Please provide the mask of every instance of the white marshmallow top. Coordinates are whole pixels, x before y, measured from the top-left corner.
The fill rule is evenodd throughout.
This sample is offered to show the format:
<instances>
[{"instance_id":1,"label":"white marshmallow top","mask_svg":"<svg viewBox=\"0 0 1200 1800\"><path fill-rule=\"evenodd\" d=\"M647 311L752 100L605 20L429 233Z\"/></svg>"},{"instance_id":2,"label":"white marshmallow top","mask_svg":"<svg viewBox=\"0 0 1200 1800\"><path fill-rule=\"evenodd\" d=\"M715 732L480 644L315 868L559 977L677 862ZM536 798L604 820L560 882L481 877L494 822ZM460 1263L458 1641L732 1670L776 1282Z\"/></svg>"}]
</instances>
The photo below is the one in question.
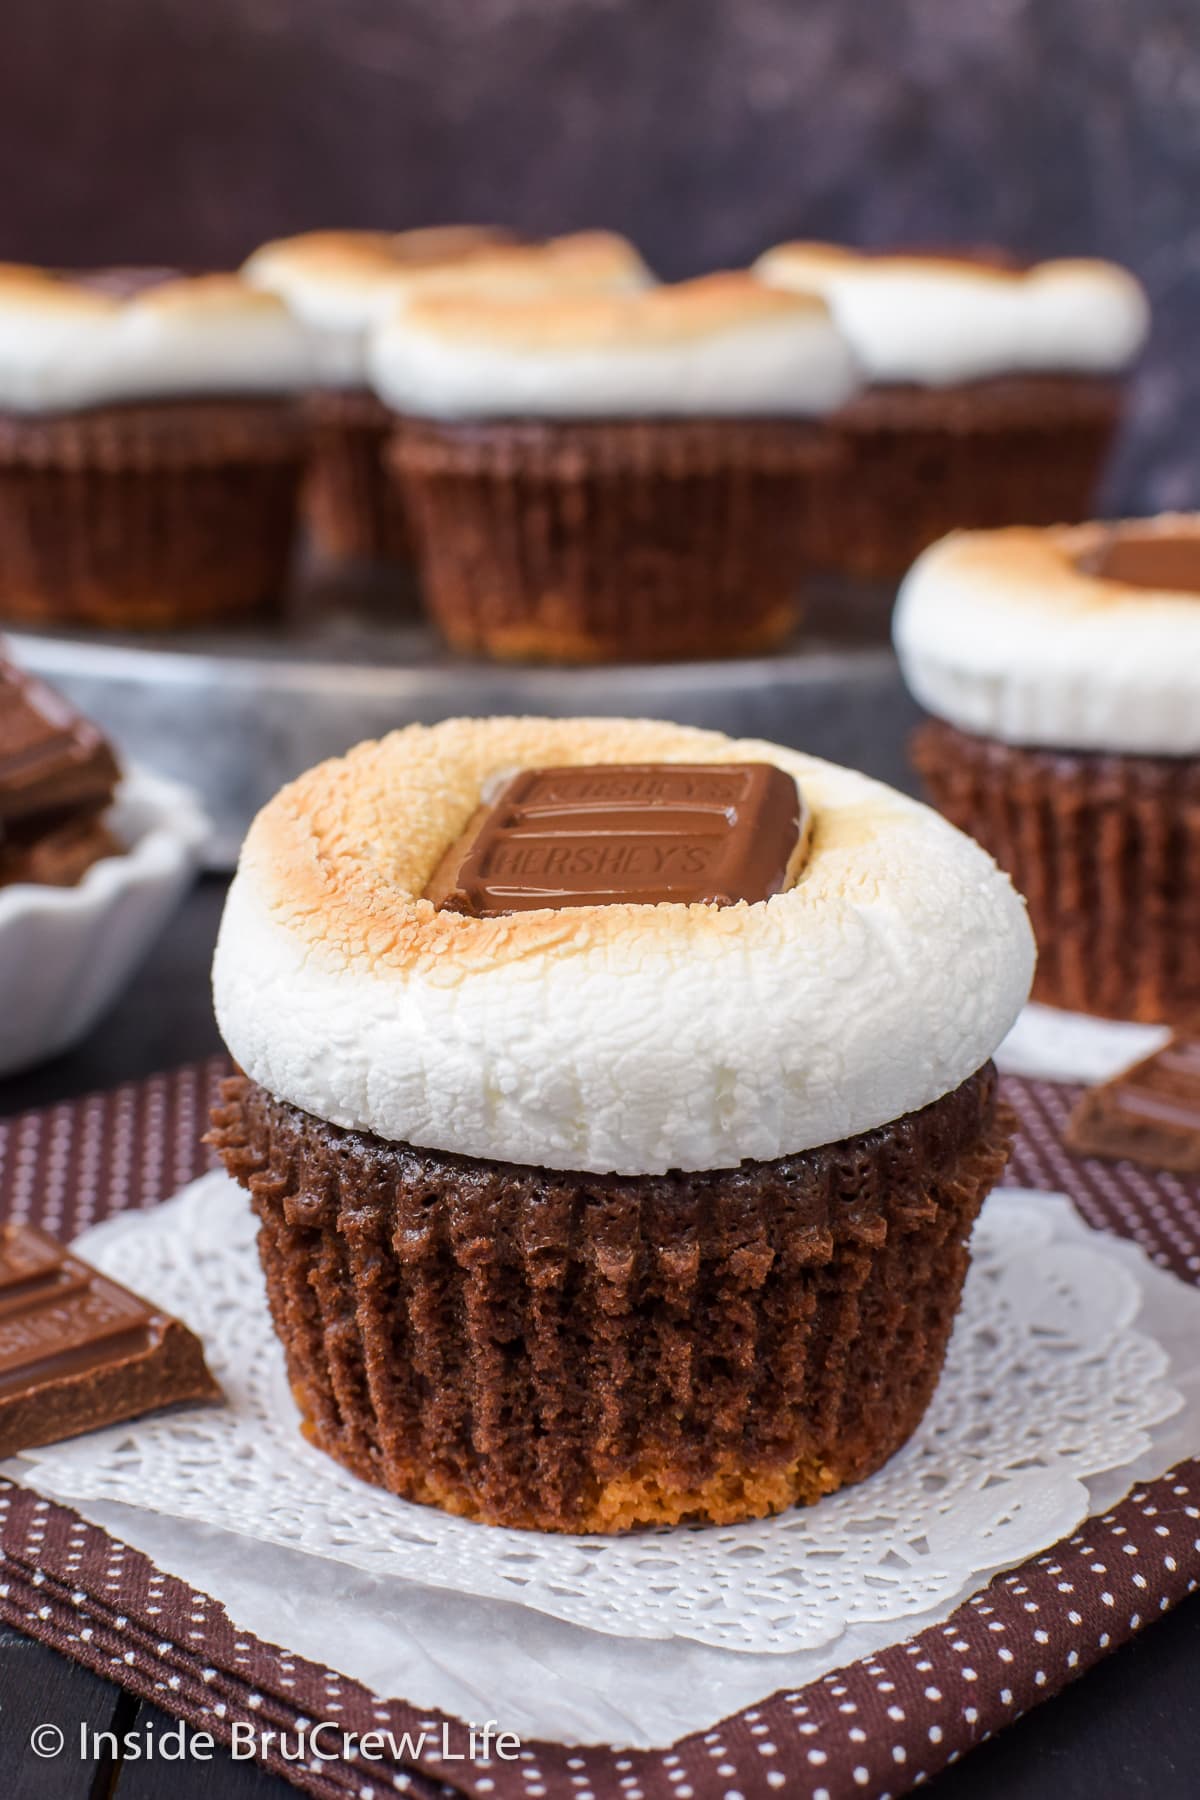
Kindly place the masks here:
<instances>
[{"instance_id":1,"label":"white marshmallow top","mask_svg":"<svg viewBox=\"0 0 1200 1800\"><path fill-rule=\"evenodd\" d=\"M895 644L909 689L928 711L961 729L1016 745L1168 756L1200 756L1200 593L1161 592L1099 577L1078 566L1099 555L1112 539L1195 536L1200 554L1200 513L1118 524L955 533L924 552L902 584L894 619Z\"/></svg>"},{"instance_id":2,"label":"white marshmallow top","mask_svg":"<svg viewBox=\"0 0 1200 1800\"><path fill-rule=\"evenodd\" d=\"M177 277L123 299L43 270L12 265L0 265L0 409L43 415L110 403L206 395L239 396L298 392L307 384L315 344L307 328L274 297L255 292L233 275Z\"/></svg>"},{"instance_id":3,"label":"white marshmallow top","mask_svg":"<svg viewBox=\"0 0 1200 1800\"><path fill-rule=\"evenodd\" d=\"M1118 265L1095 259L1054 260L1015 270L948 256L874 255L819 243L792 243L769 250L755 263L755 274L770 285L819 293L826 299L872 383L918 383L932 388L1016 372L1118 374L1135 359L1150 329L1148 300L1136 278Z\"/></svg>"},{"instance_id":4,"label":"white marshmallow top","mask_svg":"<svg viewBox=\"0 0 1200 1800\"><path fill-rule=\"evenodd\" d=\"M232 1055L270 1093L324 1120L432 1149L572 1170L634 1174L734 1166L744 1159L772 1159L874 1128L951 1092L991 1057L1028 995L1035 954L1023 903L984 851L927 808L863 776L768 743L646 721L493 719L410 727L319 767L279 793L252 825L226 905L213 971L217 1018ZM477 919L437 911L420 896L442 853L464 830L490 780L515 768L583 763L771 761L796 779L813 814L812 846L795 886L754 906L608 904Z\"/></svg>"},{"instance_id":5,"label":"white marshmallow top","mask_svg":"<svg viewBox=\"0 0 1200 1800\"><path fill-rule=\"evenodd\" d=\"M276 294L319 335L319 357L315 379L329 386L364 386L367 331L386 317L426 294L483 295L499 300L553 293L632 292L654 280L634 246L618 234L599 231L580 232L533 244L507 241L503 233L485 228L447 227L397 233L332 231L310 233L264 245L244 264L243 275L251 285Z\"/></svg>"},{"instance_id":6,"label":"white marshmallow top","mask_svg":"<svg viewBox=\"0 0 1200 1800\"><path fill-rule=\"evenodd\" d=\"M744 274L731 273L619 295L566 295L500 302L439 294L414 301L375 330L368 348L368 368L378 395L398 412L445 419L494 417L819 416L838 408L859 385L855 360L822 301L814 297L773 292Z\"/></svg>"}]
</instances>

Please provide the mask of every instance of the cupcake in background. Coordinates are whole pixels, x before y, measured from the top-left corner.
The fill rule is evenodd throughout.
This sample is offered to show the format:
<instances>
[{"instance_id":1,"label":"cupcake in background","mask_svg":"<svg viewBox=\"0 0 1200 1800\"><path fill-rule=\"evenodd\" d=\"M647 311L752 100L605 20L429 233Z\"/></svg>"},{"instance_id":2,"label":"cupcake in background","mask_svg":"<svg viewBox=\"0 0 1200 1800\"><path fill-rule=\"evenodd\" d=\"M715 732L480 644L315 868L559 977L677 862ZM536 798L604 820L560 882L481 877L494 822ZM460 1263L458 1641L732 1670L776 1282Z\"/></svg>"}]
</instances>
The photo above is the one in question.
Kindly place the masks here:
<instances>
[{"instance_id":1,"label":"cupcake in background","mask_svg":"<svg viewBox=\"0 0 1200 1800\"><path fill-rule=\"evenodd\" d=\"M915 735L912 758L935 805L991 852L1027 899L1040 951L1034 998L1073 1011L1147 1022L1181 1023L1200 1012L1200 513L1118 523L956 534L926 551L902 585L895 618L895 643L908 686L932 717Z\"/></svg>"},{"instance_id":2,"label":"cupcake in background","mask_svg":"<svg viewBox=\"0 0 1200 1800\"><path fill-rule=\"evenodd\" d=\"M897 580L921 550L951 530L1086 519L1122 412L1123 378L1144 344L1149 324L1148 302L1138 281L1124 269L1099 259L1056 260L1023 267L995 252L872 253L819 243L794 242L768 250L754 266L762 281L823 295L863 366L868 384L839 418L852 456L847 478L830 497L824 557L829 566L866 580Z\"/></svg>"},{"instance_id":3,"label":"cupcake in background","mask_svg":"<svg viewBox=\"0 0 1200 1800\"><path fill-rule=\"evenodd\" d=\"M316 356L305 401L311 446L304 500L305 517L314 540L326 555L346 561L409 563L412 552L406 522L381 474L381 449L388 425L384 411L363 384L362 337L365 325L400 272L449 264L514 240L501 228L465 225L426 228L396 233L365 230L318 230L268 242L249 256L241 273L252 286L279 296L315 333Z\"/></svg>"},{"instance_id":4,"label":"cupcake in background","mask_svg":"<svg viewBox=\"0 0 1200 1800\"><path fill-rule=\"evenodd\" d=\"M391 428L388 411L366 385L365 348L368 329L399 304L431 287L508 294L638 287L652 279L637 251L621 237L603 232L583 232L537 244L524 243L500 227L444 226L393 233L366 231L316 231L268 243L251 254L242 274L252 285L278 295L316 334L318 354L306 403L312 443L305 509L314 540L327 556L346 561L409 563L412 558L411 535L400 496L383 468L383 446Z\"/></svg>"},{"instance_id":5,"label":"cupcake in background","mask_svg":"<svg viewBox=\"0 0 1200 1800\"><path fill-rule=\"evenodd\" d=\"M839 442L823 422L857 387L856 363L822 300L772 291L746 274L726 273L638 292L601 295L557 292L533 298L435 291L411 300L373 332L367 360L377 392L397 416L388 456L412 519L427 606L452 648L501 658L578 662L731 655L772 648L797 624L799 588Z\"/></svg>"},{"instance_id":6,"label":"cupcake in background","mask_svg":"<svg viewBox=\"0 0 1200 1800\"><path fill-rule=\"evenodd\" d=\"M306 381L312 358L311 334L275 297L257 293L233 275L182 276L168 270L112 270L73 274L0 264L0 613L9 620L132 628L182 626L249 615L278 599L285 588L305 446L303 424L293 398Z\"/></svg>"}]
</instances>

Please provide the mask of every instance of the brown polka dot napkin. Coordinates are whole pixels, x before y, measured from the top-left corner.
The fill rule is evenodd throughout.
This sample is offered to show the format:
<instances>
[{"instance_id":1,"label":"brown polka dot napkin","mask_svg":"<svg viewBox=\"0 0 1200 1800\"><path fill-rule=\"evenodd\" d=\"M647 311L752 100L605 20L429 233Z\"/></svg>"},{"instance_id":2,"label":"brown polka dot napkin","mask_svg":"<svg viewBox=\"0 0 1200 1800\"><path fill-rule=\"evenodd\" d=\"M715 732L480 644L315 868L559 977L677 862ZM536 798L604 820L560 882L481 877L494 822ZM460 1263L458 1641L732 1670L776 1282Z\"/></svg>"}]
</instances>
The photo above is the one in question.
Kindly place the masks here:
<instances>
[{"instance_id":1,"label":"brown polka dot napkin","mask_svg":"<svg viewBox=\"0 0 1200 1800\"><path fill-rule=\"evenodd\" d=\"M1073 1679L1194 1588L1200 1578L1200 1461L1187 1461L1017 1571L998 1577L942 1624L798 1691L782 1692L664 1751L626 1751L526 1742L517 1760L465 1759L466 1725L381 1698L334 1672L236 1630L221 1607L67 1509L11 1483L0 1482L0 1614L5 1620L227 1743L238 1726L275 1731L266 1764L314 1796L378 1800L401 1791L423 1800L457 1794L504 1800L745 1800L842 1800L898 1796ZM0 1123L0 1217L33 1220L65 1239L121 1209L154 1204L209 1165L198 1139L225 1063L218 1060ZM1200 1278L1200 1180L1075 1158L1063 1148L1062 1131L1078 1089L1010 1078L1004 1085L1021 1123L1008 1179L1013 1185L1067 1191L1090 1224L1136 1239L1158 1264L1193 1282ZM389 1732L398 1740L395 1760L295 1761L301 1725L327 1719L353 1733Z\"/></svg>"}]
</instances>

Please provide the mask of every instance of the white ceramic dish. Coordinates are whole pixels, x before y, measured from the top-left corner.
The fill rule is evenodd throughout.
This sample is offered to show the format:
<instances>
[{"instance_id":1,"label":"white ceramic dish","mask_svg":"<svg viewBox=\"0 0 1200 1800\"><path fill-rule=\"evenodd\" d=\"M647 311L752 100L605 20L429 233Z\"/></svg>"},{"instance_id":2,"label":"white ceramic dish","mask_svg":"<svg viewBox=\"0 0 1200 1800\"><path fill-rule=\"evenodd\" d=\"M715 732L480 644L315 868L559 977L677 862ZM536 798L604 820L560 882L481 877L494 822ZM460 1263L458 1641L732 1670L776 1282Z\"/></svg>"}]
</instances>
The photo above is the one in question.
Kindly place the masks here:
<instances>
[{"instance_id":1,"label":"white ceramic dish","mask_svg":"<svg viewBox=\"0 0 1200 1800\"><path fill-rule=\"evenodd\" d=\"M126 852L95 863L76 886L65 889L21 883L0 889L0 1075L12 1073L59 1054L83 1036L116 998L174 910L195 873L210 825L189 788L134 768L123 777L109 819Z\"/></svg>"}]
</instances>

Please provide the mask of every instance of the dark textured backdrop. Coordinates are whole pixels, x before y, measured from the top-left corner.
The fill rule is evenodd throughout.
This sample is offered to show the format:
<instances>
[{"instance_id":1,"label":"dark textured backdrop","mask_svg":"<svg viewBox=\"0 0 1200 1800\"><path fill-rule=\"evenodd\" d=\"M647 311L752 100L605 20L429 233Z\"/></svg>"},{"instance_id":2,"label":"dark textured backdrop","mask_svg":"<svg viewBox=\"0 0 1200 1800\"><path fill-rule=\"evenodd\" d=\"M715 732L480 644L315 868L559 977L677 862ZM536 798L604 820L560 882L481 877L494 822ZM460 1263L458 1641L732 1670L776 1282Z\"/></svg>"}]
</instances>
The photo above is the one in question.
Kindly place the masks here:
<instances>
[{"instance_id":1,"label":"dark textured backdrop","mask_svg":"<svg viewBox=\"0 0 1200 1800\"><path fill-rule=\"evenodd\" d=\"M743 260L768 241L801 231L867 242L996 241L1033 253L1102 252L1135 266L1153 291L1158 325L1110 498L1133 509L1200 503L1193 421L1200 390L1200 0L3 0L0 12L0 256L70 263L115 259L225 263L268 234L322 224L404 224L453 218L504 219L533 232L604 223L630 232L665 274Z\"/></svg>"}]
</instances>

